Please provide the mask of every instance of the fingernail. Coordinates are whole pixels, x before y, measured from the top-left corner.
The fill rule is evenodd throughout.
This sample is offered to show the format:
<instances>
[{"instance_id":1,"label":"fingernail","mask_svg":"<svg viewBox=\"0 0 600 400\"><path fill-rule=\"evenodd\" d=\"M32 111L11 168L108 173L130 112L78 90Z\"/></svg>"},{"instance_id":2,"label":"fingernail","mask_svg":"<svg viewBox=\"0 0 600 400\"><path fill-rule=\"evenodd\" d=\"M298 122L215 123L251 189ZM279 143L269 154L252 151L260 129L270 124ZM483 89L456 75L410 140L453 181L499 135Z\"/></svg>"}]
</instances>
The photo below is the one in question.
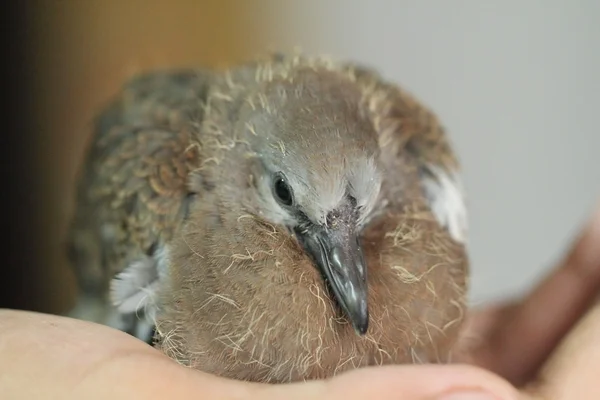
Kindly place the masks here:
<instances>
[{"instance_id":1,"label":"fingernail","mask_svg":"<svg viewBox=\"0 0 600 400\"><path fill-rule=\"evenodd\" d=\"M481 391L471 391L467 392L454 392L445 394L440 397L434 400L502 400L497 397L488 393Z\"/></svg>"}]
</instances>

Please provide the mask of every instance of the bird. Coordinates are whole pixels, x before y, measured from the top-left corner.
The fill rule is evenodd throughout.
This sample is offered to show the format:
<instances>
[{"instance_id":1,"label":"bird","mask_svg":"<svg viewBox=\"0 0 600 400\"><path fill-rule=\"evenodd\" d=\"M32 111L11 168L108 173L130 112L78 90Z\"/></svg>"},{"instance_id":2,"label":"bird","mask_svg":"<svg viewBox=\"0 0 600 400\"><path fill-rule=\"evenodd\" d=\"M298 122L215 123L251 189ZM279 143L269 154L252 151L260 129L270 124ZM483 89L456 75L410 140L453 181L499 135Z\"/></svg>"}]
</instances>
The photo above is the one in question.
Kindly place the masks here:
<instances>
[{"instance_id":1,"label":"bird","mask_svg":"<svg viewBox=\"0 0 600 400\"><path fill-rule=\"evenodd\" d=\"M350 369L393 364L450 363L466 313L469 274L467 205L460 164L445 129L435 114L415 96L368 65L319 55L273 52L223 68L200 67L155 69L130 77L96 116L75 191L76 204L67 238L67 253L80 291L70 315L108 325L147 341L181 365L227 378L266 383L282 383L328 378Z\"/></svg>"}]
</instances>

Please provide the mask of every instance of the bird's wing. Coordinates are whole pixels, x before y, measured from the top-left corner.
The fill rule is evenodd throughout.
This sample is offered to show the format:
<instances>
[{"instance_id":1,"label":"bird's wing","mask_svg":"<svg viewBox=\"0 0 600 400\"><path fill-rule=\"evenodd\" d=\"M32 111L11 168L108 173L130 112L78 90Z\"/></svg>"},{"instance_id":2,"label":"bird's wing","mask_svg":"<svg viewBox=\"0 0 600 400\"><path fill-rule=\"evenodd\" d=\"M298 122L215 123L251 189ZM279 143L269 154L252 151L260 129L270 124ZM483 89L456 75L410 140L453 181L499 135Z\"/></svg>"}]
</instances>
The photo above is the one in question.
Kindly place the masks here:
<instances>
[{"instance_id":1,"label":"bird's wing","mask_svg":"<svg viewBox=\"0 0 600 400\"><path fill-rule=\"evenodd\" d=\"M361 87L365 95L365 102L379 136L383 162L393 170L408 156L412 158L411 163L417 166L421 185L430 208L438 221L450 234L453 239L460 243L466 243L468 226L465 194L460 174L460 166L444 128L440 123L435 114L409 93L392 83L384 81L376 72L364 66L346 65L347 70Z\"/></svg>"},{"instance_id":2,"label":"bird's wing","mask_svg":"<svg viewBox=\"0 0 600 400\"><path fill-rule=\"evenodd\" d=\"M155 72L139 76L129 81L113 102L101 113L94 126L94 134L79 181L75 214L69 236L69 255L82 291L102 298L110 291L113 302L122 314L136 312L145 306L165 266L164 244L171 238L185 218L191 195L187 185L188 174L198 163L198 153L190 140L192 132L202 121L203 107L212 78L210 71L183 71Z\"/></svg>"}]
</instances>

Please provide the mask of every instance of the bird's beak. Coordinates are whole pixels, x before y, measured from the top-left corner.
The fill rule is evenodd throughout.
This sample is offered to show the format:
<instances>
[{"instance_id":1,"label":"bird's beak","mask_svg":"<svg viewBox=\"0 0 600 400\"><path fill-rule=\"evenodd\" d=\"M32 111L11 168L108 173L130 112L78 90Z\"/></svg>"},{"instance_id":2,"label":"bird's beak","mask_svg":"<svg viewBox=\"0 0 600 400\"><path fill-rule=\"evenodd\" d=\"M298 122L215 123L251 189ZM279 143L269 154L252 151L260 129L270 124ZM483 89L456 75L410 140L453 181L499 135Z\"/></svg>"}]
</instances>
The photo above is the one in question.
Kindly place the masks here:
<instances>
[{"instance_id":1,"label":"bird's beak","mask_svg":"<svg viewBox=\"0 0 600 400\"><path fill-rule=\"evenodd\" d=\"M308 253L312 256L325 278L329 282L338 303L352 324L356 333L362 336L368 331L369 317L367 302L367 289L366 268L360 244L354 227L350 224L340 223L335 228L313 227L301 232L296 232L297 237Z\"/></svg>"}]
</instances>

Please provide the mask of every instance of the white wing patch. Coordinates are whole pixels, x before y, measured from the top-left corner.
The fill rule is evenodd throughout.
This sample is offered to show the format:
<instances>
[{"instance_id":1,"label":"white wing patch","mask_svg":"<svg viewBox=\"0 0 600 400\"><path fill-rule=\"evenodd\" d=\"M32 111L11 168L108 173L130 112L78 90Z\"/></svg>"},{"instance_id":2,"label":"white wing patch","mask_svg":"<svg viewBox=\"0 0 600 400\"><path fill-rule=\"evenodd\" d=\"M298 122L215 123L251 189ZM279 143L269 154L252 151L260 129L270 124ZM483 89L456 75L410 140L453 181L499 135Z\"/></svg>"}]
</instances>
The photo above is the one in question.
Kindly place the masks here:
<instances>
[{"instance_id":1,"label":"white wing patch","mask_svg":"<svg viewBox=\"0 0 600 400\"><path fill-rule=\"evenodd\" d=\"M148 321L153 323L155 318L158 307L156 300L156 295L162 284L163 286L167 273L168 249L164 246L160 246L153 256L146 256L132 263L111 281L110 294L111 301L119 313L124 314L138 313L139 311L143 311Z\"/></svg>"},{"instance_id":2,"label":"white wing patch","mask_svg":"<svg viewBox=\"0 0 600 400\"><path fill-rule=\"evenodd\" d=\"M456 173L450 173L446 170L440 167L428 164L427 169L430 174L426 175L423 180L423 185L426 195L429 200L432 211L439 223L448 230L453 239L462 244L466 244L468 231L468 220L467 213L466 198L460 176Z\"/></svg>"}]
</instances>

